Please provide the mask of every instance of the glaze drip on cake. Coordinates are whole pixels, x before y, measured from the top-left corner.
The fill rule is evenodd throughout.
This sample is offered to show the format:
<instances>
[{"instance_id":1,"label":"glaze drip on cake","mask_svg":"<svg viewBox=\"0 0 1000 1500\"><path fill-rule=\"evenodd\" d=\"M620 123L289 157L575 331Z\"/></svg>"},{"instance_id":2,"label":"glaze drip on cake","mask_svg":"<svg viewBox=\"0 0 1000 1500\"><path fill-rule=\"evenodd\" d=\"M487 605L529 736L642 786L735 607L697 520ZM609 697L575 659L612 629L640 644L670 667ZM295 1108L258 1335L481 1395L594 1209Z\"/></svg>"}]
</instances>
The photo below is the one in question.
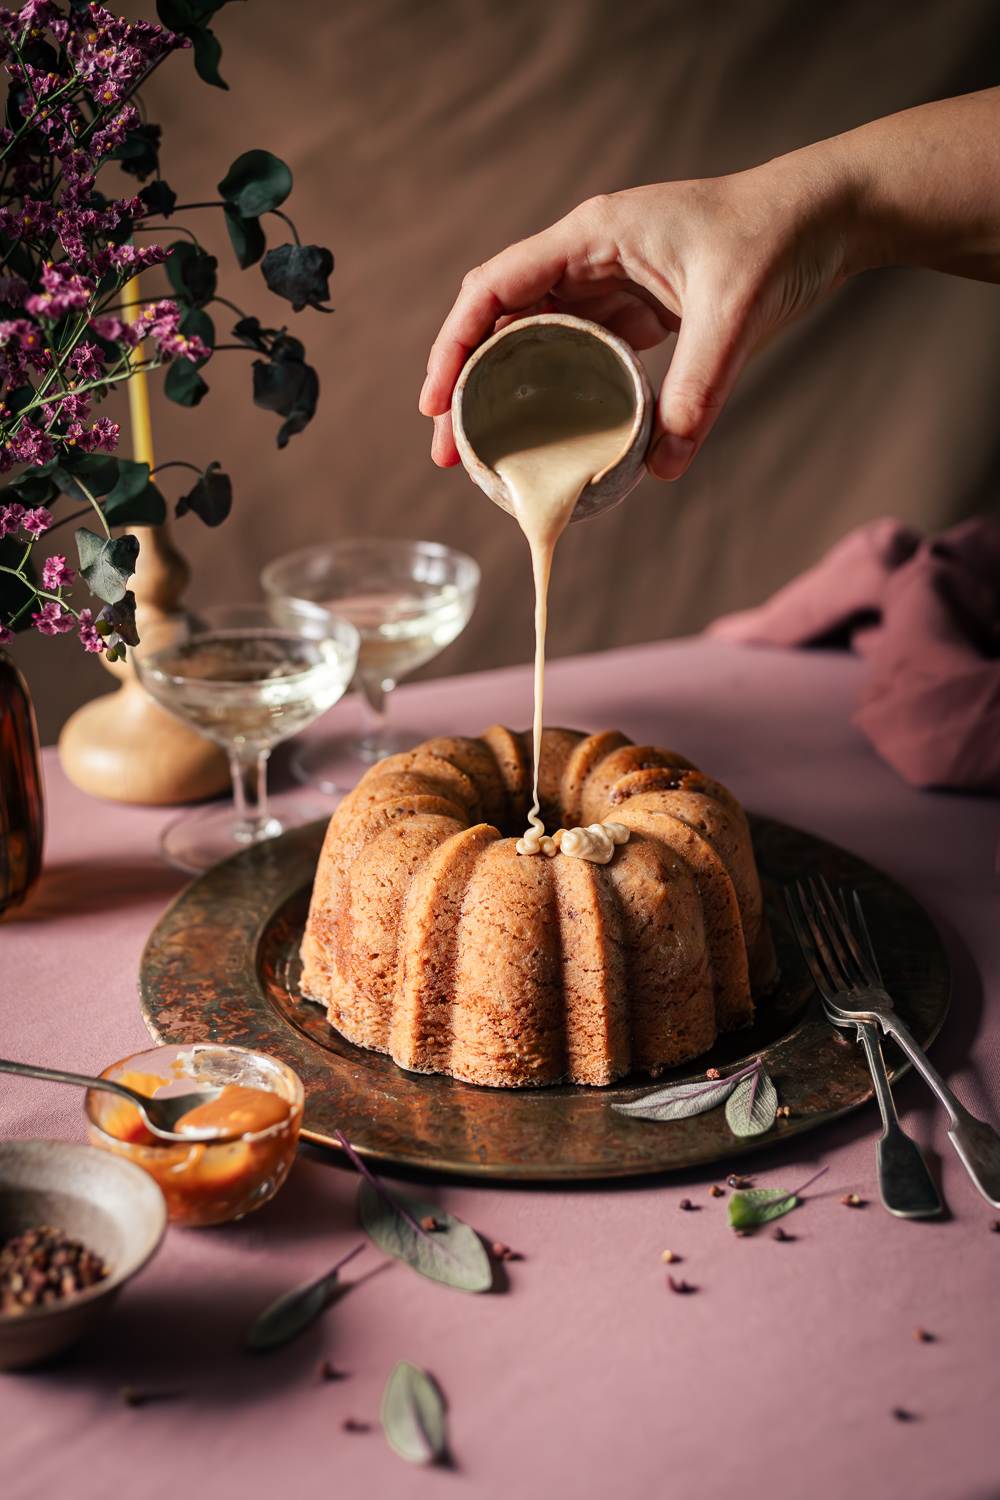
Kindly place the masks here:
<instances>
[{"instance_id":1,"label":"glaze drip on cake","mask_svg":"<svg viewBox=\"0 0 1000 1500\"><path fill-rule=\"evenodd\" d=\"M558 853L602 865L610 862L616 848L629 840L629 830L625 825L612 821L569 829L559 829L551 836L545 833L540 819L536 819L538 826L532 826L516 843L516 852L520 855L542 854L552 858ZM537 783L535 794L537 800Z\"/></svg>"},{"instance_id":2,"label":"glaze drip on cake","mask_svg":"<svg viewBox=\"0 0 1000 1500\"><path fill-rule=\"evenodd\" d=\"M480 456L506 483L516 517L530 547L535 600L534 707L533 720L533 799L527 815L529 827L516 849L519 854L554 853L541 818L538 785L543 714L548 591L554 550L585 487L611 469L627 448L635 422L634 397L624 378L610 379L601 346L592 347L581 342L568 379L562 362L557 369L546 368L554 346L542 344L525 349L523 377L513 400L500 407L476 438Z\"/></svg>"}]
</instances>

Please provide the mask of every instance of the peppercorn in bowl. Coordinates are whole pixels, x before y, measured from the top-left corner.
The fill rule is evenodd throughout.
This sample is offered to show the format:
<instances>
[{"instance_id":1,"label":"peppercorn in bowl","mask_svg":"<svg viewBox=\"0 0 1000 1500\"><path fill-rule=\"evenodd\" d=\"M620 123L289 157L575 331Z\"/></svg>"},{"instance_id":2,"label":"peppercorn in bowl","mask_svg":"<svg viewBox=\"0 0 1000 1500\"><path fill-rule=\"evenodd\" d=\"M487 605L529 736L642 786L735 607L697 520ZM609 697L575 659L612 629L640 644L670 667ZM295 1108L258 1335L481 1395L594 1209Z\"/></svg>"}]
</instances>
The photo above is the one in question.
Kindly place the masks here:
<instances>
[{"instance_id":1,"label":"peppercorn in bowl","mask_svg":"<svg viewBox=\"0 0 1000 1500\"><path fill-rule=\"evenodd\" d=\"M150 1176L131 1163L88 1146L67 1142L35 1140L0 1142L0 1369L15 1369L41 1363L68 1348L93 1329L108 1312L122 1286L146 1264L159 1248L168 1221L162 1192Z\"/></svg>"}]
</instances>

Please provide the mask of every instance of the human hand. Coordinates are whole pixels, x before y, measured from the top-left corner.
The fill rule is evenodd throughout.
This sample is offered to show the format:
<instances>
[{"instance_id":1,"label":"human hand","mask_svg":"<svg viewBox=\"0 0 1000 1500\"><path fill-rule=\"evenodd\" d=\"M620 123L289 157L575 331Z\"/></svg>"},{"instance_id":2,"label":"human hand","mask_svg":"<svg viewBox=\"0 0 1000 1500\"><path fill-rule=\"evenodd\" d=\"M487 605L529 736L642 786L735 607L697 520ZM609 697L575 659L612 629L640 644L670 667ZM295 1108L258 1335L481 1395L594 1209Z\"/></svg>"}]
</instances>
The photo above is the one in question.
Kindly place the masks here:
<instances>
[{"instance_id":1,"label":"human hand","mask_svg":"<svg viewBox=\"0 0 1000 1500\"><path fill-rule=\"evenodd\" d=\"M510 247L469 273L432 347L419 410L434 418L432 460L444 468L458 463L449 410L454 385L470 352L510 317L559 310L597 321L641 351L678 333L671 365L659 392L647 463L654 476L673 480L683 475L722 409L745 362L759 345L840 283L847 274L845 247L851 195L820 145L745 172L722 178L657 184L590 199L548 229Z\"/></svg>"}]
</instances>

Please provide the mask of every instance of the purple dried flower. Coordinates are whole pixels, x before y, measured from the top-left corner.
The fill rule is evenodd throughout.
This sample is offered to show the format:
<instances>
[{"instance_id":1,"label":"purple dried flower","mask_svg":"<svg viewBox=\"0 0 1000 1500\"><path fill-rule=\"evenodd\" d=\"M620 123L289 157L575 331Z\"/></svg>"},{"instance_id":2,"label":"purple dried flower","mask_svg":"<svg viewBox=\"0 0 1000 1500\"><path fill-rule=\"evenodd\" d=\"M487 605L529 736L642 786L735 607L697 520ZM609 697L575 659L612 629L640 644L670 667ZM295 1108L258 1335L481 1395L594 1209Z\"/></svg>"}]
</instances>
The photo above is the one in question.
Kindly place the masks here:
<instances>
[{"instance_id":1,"label":"purple dried flower","mask_svg":"<svg viewBox=\"0 0 1000 1500\"><path fill-rule=\"evenodd\" d=\"M45 264L41 272L41 279L44 290L25 299L24 308L34 316L57 319L72 311L80 311L86 309L94 289L93 281L60 265Z\"/></svg>"},{"instance_id":2,"label":"purple dried flower","mask_svg":"<svg viewBox=\"0 0 1000 1500\"><path fill-rule=\"evenodd\" d=\"M76 623L72 615L64 611L60 605L53 601L47 601L40 610L32 615L32 624L41 634L51 636L65 633L73 629Z\"/></svg>"},{"instance_id":3,"label":"purple dried flower","mask_svg":"<svg viewBox=\"0 0 1000 1500\"><path fill-rule=\"evenodd\" d=\"M120 425L107 418L99 418L90 428L88 432L84 434L81 445L89 452L99 451L114 452L118 444L120 433Z\"/></svg>"},{"instance_id":4,"label":"purple dried flower","mask_svg":"<svg viewBox=\"0 0 1000 1500\"><path fill-rule=\"evenodd\" d=\"M53 523L52 513L45 507L36 507L26 511L21 522L22 529L31 536L36 539L44 533Z\"/></svg>"},{"instance_id":5,"label":"purple dried flower","mask_svg":"<svg viewBox=\"0 0 1000 1500\"><path fill-rule=\"evenodd\" d=\"M46 559L42 571L42 582L44 589L53 590L71 586L76 576L75 571L68 566L67 558L63 555L57 554Z\"/></svg>"},{"instance_id":6,"label":"purple dried flower","mask_svg":"<svg viewBox=\"0 0 1000 1500\"><path fill-rule=\"evenodd\" d=\"M46 432L25 418L16 432L12 433L5 445L8 457L13 461L25 464L42 465L46 463L54 456L55 448L53 440ZM51 525L51 517L46 510L47 519L45 526Z\"/></svg>"},{"instance_id":7,"label":"purple dried flower","mask_svg":"<svg viewBox=\"0 0 1000 1500\"><path fill-rule=\"evenodd\" d=\"M5 625L0 624L0 646L6 645L10 643L14 640L14 632Z\"/></svg>"},{"instance_id":8,"label":"purple dried flower","mask_svg":"<svg viewBox=\"0 0 1000 1500\"><path fill-rule=\"evenodd\" d=\"M0 506L0 538L16 533L20 528L26 509L21 505L16 503Z\"/></svg>"},{"instance_id":9,"label":"purple dried flower","mask_svg":"<svg viewBox=\"0 0 1000 1500\"><path fill-rule=\"evenodd\" d=\"M104 648L104 643L95 626L93 614L89 607L80 611L78 623L79 627L78 633L80 641L85 651L89 653L100 653Z\"/></svg>"}]
</instances>

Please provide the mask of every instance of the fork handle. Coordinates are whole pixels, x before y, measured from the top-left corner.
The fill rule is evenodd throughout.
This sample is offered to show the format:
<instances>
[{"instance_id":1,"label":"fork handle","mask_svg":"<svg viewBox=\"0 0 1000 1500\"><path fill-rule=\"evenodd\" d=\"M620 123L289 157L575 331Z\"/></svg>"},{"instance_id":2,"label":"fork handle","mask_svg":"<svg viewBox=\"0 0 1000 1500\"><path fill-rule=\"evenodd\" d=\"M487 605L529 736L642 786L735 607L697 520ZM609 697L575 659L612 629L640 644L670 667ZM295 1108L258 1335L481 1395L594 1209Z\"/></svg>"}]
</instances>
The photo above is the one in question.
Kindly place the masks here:
<instances>
[{"instance_id":1,"label":"fork handle","mask_svg":"<svg viewBox=\"0 0 1000 1500\"><path fill-rule=\"evenodd\" d=\"M867 1058L883 1123L883 1132L875 1150L880 1195L884 1206L889 1212L903 1218L922 1218L941 1213L942 1203L921 1151L900 1125L889 1083L877 1025L870 1023L858 1023L858 1036Z\"/></svg>"},{"instance_id":2,"label":"fork handle","mask_svg":"<svg viewBox=\"0 0 1000 1500\"><path fill-rule=\"evenodd\" d=\"M993 1127L974 1116L961 1103L931 1063L906 1026L892 1010L878 1014L882 1026L899 1044L948 1112L951 1122L948 1128L949 1137L977 1189L992 1206L1000 1208L1000 1135Z\"/></svg>"}]
</instances>

